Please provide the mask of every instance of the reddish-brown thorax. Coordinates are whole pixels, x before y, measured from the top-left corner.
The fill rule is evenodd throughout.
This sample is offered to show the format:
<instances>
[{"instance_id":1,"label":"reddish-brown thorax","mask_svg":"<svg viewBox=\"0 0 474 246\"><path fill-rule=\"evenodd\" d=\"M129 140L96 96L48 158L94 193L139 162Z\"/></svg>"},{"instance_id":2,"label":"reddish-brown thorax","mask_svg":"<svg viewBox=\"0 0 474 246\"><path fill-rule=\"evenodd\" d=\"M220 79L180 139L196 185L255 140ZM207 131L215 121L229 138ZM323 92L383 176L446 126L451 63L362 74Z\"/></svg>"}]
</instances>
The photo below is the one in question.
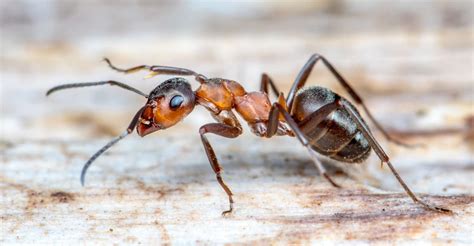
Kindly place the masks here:
<instances>
[{"instance_id":1,"label":"reddish-brown thorax","mask_svg":"<svg viewBox=\"0 0 474 246\"><path fill-rule=\"evenodd\" d=\"M204 83L196 90L195 94L199 102L200 101L208 104L210 103L215 106L216 113L225 110L235 109L242 117L245 120L250 124L260 122L267 121L271 107L271 103L265 92L251 92L247 93L241 85L235 81L219 79L211 79L208 83Z\"/></svg>"}]
</instances>

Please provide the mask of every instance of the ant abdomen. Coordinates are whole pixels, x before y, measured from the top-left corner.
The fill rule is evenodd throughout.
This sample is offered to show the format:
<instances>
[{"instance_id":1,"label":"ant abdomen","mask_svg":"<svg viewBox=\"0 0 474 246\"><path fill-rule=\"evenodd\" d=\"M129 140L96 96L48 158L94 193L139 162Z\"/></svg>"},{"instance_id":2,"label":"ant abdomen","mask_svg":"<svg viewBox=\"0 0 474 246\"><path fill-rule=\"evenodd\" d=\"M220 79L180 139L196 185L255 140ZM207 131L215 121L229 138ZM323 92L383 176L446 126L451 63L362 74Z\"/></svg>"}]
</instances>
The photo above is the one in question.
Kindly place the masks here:
<instances>
[{"instance_id":1,"label":"ant abdomen","mask_svg":"<svg viewBox=\"0 0 474 246\"><path fill-rule=\"evenodd\" d=\"M311 120L305 120L305 118L315 112L323 106L334 102L338 98L344 101L358 114L357 109L347 100L341 97L329 89L315 86L300 90L297 94L294 101L292 112L302 131L307 137L311 148L323 155L336 160L348 163L355 163L365 161L370 154L371 148L369 143L357 127L357 125L344 108L339 108L326 117L321 123L316 124Z\"/></svg>"}]
</instances>

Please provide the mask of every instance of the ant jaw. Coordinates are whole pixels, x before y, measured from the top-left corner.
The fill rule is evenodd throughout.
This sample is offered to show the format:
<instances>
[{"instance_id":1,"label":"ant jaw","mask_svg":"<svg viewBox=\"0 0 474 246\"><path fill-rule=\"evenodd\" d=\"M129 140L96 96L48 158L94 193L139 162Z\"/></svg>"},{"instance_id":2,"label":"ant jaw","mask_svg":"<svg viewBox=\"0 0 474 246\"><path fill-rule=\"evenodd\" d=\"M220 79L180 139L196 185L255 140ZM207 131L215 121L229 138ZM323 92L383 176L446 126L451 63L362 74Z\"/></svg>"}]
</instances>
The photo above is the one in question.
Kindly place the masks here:
<instances>
[{"instance_id":1,"label":"ant jaw","mask_svg":"<svg viewBox=\"0 0 474 246\"><path fill-rule=\"evenodd\" d=\"M137 132L139 136L143 137L145 136L161 129L160 127L154 124L149 121L144 120L140 118L139 122L137 126Z\"/></svg>"}]
</instances>

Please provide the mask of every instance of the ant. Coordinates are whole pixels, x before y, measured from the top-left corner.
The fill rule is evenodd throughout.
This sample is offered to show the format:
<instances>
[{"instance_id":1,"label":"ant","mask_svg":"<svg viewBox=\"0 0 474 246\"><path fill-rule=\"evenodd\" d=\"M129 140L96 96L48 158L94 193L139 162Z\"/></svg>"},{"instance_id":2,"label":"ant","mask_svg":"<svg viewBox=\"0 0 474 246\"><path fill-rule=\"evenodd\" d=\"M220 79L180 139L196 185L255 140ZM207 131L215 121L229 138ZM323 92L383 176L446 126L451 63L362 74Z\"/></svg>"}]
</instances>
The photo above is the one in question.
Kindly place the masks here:
<instances>
[{"instance_id":1,"label":"ant","mask_svg":"<svg viewBox=\"0 0 474 246\"><path fill-rule=\"evenodd\" d=\"M321 61L349 94L354 101L358 104L387 139L401 145L405 145L391 137L373 117L361 98L326 58L318 54L313 54L299 73L286 98L281 93L267 74L262 74L260 91L248 92L236 81L220 78L209 78L186 68L152 65L141 65L126 69L116 68L109 59L104 58L111 69L127 74L145 70L150 72L146 79L161 74L183 76L193 76L200 84L199 88L193 92L188 81L180 77L171 78L160 84L148 95L126 84L115 81L85 82L59 85L48 90L46 95L62 89L103 85L113 85L136 93L146 98L147 102L134 116L125 132L112 140L94 154L85 164L81 173L81 184L84 185L85 174L90 166L99 156L116 143L131 133L136 127L138 135L142 137L159 130L163 130L173 126L190 114L196 105L201 105L209 111L217 123L209 123L200 127L199 132L205 151L218 182L227 194L230 208L222 213L224 215L233 212L233 193L224 181L221 174L222 170L215 153L206 136L209 132L227 138L235 138L242 134L242 127L233 111L237 112L248 124L252 132L260 137L285 136L296 137L308 151L312 160L319 171L334 187L341 187L332 180L319 160L317 153L341 162L350 163L359 163L367 159L373 149L381 161L386 164L410 198L427 209L442 212L451 212L450 210L425 203L414 194L400 176L391 163L388 156L373 136L368 126L354 105L346 99L326 88L316 86L303 88L314 66ZM278 100L272 104L269 98L269 85Z\"/></svg>"}]
</instances>

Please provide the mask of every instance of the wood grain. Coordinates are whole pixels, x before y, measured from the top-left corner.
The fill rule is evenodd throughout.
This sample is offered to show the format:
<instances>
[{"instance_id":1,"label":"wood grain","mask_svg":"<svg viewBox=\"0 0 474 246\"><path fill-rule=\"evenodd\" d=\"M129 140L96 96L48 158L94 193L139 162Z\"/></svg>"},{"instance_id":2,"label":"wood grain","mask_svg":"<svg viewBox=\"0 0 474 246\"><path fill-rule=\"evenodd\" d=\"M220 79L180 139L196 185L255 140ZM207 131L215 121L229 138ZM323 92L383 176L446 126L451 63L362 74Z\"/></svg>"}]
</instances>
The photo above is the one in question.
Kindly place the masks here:
<instances>
[{"instance_id":1,"label":"wood grain","mask_svg":"<svg viewBox=\"0 0 474 246\"><path fill-rule=\"evenodd\" d=\"M473 139L474 96L472 3L468 1L317 1L313 3L289 4L283 1L216 5L212 3L180 2L157 3L144 1L139 4L91 0L83 4L64 1L49 1L38 4L27 1L2 1L1 103L0 242L5 244L20 243L181 244L197 243L206 244L243 243L247 244L394 243L472 244L474 186ZM235 213L225 218L220 214L227 206L227 197L220 188L208 163L198 136L199 126L213 120L201 107L178 125L166 131L141 138L135 135L128 137L97 160L89 170L85 188L80 186L79 176L82 166L91 154L125 129L132 116L145 101L136 95L110 87L71 90L45 97L45 90L60 83L112 79L128 83L144 91L150 91L166 77L143 80L145 74L123 75L112 72L100 58L108 57L119 66L155 64L187 67L207 75L238 80L250 91L258 89L261 72L267 72L283 91L287 91L299 70L314 51L325 55L364 97L373 113L394 135L411 143L424 143L424 148L407 149L388 143L379 133L374 131L408 185L425 200L452 209L454 216L429 212L411 202L385 167L373 156L363 165L345 166L325 160L330 173L344 188L335 190L319 176L308 155L294 138L261 139L254 136L245 127L243 137L232 140L209 136L225 169L223 176L235 193ZM311 77L311 83L329 87L347 96L323 67L317 67Z\"/></svg>"}]
</instances>

